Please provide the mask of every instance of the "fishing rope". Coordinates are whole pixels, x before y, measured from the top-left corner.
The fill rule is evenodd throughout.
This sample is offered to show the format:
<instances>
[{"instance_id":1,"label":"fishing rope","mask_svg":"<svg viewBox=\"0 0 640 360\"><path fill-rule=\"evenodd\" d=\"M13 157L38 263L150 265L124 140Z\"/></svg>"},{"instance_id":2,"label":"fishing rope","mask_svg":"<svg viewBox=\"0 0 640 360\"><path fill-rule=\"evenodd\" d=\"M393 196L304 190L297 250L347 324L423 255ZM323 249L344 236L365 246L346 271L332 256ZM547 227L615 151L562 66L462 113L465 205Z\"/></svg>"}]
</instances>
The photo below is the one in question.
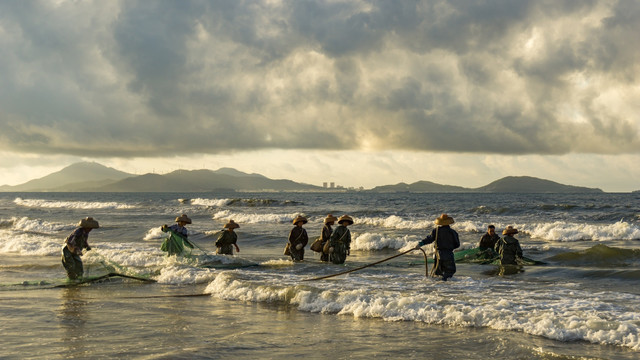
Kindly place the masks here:
<instances>
[{"instance_id":1,"label":"fishing rope","mask_svg":"<svg viewBox=\"0 0 640 360\"><path fill-rule=\"evenodd\" d=\"M435 277L435 273L436 271L439 267L440 257L439 252L437 246L438 235L438 231L439 227L436 227L436 232L434 244L434 251L435 259L434 264L432 268L431 275L431 277Z\"/></svg>"},{"instance_id":2,"label":"fishing rope","mask_svg":"<svg viewBox=\"0 0 640 360\"><path fill-rule=\"evenodd\" d=\"M210 255L203 249L195 243L190 241L188 242L190 243L200 250L204 255L210 259L215 259L214 257Z\"/></svg>"},{"instance_id":3,"label":"fishing rope","mask_svg":"<svg viewBox=\"0 0 640 360\"><path fill-rule=\"evenodd\" d=\"M301 281L314 281L333 277L353 272L384 262L403 255L415 250L420 250L424 253L426 271L425 276L429 277L428 276L428 268L427 257L426 253L422 248L418 247L419 248L413 248L404 252L395 255L381 260L376 262L372 263L356 268L345 271L338 273L319 277L308 279L304 279Z\"/></svg>"},{"instance_id":4,"label":"fishing rope","mask_svg":"<svg viewBox=\"0 0 640 360\"><path fill-rule=\"evenodd\" d=\"M111 272L111 273L95 278L76 282L58 285L51 287L54 288L63 288L76 286L88 283L94 282L113 277L119 277L131 279L140 281L148 283L156 283L156 280L137 277L119 273Z\"/></svg>"}]
</instances>

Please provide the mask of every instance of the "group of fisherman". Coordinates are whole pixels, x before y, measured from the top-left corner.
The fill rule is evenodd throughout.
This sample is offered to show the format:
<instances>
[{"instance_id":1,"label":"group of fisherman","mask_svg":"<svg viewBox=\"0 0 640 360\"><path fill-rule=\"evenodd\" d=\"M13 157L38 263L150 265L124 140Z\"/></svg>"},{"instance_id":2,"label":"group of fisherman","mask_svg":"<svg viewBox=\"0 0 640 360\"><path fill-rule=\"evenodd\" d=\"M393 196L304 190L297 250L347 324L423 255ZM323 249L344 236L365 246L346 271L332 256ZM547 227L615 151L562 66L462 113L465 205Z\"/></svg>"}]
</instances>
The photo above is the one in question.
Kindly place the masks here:
<instances>
[{"instance_id":1,"label":"group of fisherman","mask_svg":"<svg viewBox=\"0 0 640 360\"><path fill-rule=\"evenodd\" d=\"M344 215L338 218L329 213L324 220L324 225L321 232L321 236L317 238L311 246L312 251L321 253L320 260L324 262L330 261L335 264L342 264L346 261L346 257L350 254L351 234L348 226L354 223L353 219L348 215ZM293 221L294 226L289 234L288 241L285 247L284 254L291 256L292 260L301 262L304 258L304 249L309 240L306 231L302 226L308 222L307 218L299 215ZM335 230L331 228L337 220L339 225Z\"/></svg>"},{"instance_id":2,"label":"group of fisherman","mask_svg":"<svg viewBox=\"0 0 640 360\"><path fill-rule=\"evenodd\" d=\"M329 213L325 218L321 234L311 246L311 250L321 253L320 261L343 265L350 253L351 235L348 226L354 224L354 220L348 215L342 215L339 219ZM445 213L435 220L436 226L428 236L419 242L415 249L434 242L434 275L441 276L445 281L456 272L455 260L453 251L461 246L457 232L449 226L456 221ZM70 280L83 277L83 266L81 258L83 250L91 250L87 240L92 229L99 228L99 222L90 217L81 220L74 231L66 238L62 253L62 262ZM502 265L517 265L516 261L523 256L519 241L512 236L519 231L508 225L502 232L505 237L501 238L495 233L495 225L489 225L487 233L482 236L479 245L480 252L486 256L499 256ZM175 224L169 226L163 225L160 230L170 235L162 242L161 249L171 255L182 254L185 246L193 249L194 244L188 240L188 231L186 225L193 223L185 213L175 218ZM308 221L306 217L299 215L292 221L294 226L291 230L283 253L295 261L304 261L305 246L310 242L307 233L303 227ZM233 231L241 226L230 219L218 234L215 244L218 254L233 255L233 249L240 251L237 242L237 234ZM337 221L338 225L334 230L333 227Z\"/></svg>"}]
</instances>

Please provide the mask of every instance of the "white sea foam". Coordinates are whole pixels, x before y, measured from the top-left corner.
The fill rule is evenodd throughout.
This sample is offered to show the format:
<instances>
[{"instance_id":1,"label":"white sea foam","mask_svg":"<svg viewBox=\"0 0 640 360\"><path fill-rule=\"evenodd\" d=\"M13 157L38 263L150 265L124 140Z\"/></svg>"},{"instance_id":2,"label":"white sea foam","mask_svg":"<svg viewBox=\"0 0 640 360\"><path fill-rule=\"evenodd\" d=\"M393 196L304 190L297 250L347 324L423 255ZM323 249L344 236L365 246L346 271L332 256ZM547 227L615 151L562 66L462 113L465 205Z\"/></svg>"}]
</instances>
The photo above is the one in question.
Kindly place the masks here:
<instances>
[{"instance_id":1,"label":"white sea foam","mask_svg":"<svg viewBox=\"0 0 640 360\"><path fill-rule=\"evenodd\" d=\"M197 199L192 199L190 203L193 205L205 206L218 207L222 207L228 205L234 199L213 199L195 198Z\"/></svg>"},{"instance_id":2,"label":"white sea foam","mask_svg":"<svg viewBox=\"0 0 640 360\"><path fill-rule=\"evenodd\" d=\"M0 228L11 228L12 230L26 232L50 233L54 233L63 230L69 230L74 228L75 226L71 225L67 225L56 223L52 223L39 219L32 219L27 217L23 217L19 218L14 217L7 220L4 219L0 220Z\"/></svg>"},{"instance_id":3,"label":"white sea foam","mask_svg":"<svg viewBox=\"0 0 640 360\"><path fill-rule=\"evenodd\" d=\"M25 233L17 233L13 231L0 230L0 254L8 254L31 255L43 256L52 255L59 255L63 244L62 240L55 241L50 238L45 236Z\"/></svg>"},{"instance_id":4,"label":"white sea foam","mask_svg":"<svg viewBox=\"0 0 640 360\"><path fill-rule=\"evenodd\" d=\"M506 223L494 222L498 233L508 225L514 226L522 233L538 239L557 241L571 241L592 240L596 241L615 240L631 240L640 239L640 225L622 220L611 224L597 224L562 222L562 221L538 223ZM385 217L363 217L357 219L357 224L367 225L384 228L414 230L424 230L425 234L433 229L435 225L431 219L406 219L395 215ZM475 221L458 221L451 227L460 233L485 233L487 223Z\"/></svg>"},{"instance_id":5,"label":"white sea foam","mask_svg":"<svg viewBox=\"0 0 640 360\"><path fill-rule=\"evenodd\" d=\"M191 284L204 283L210 281L215 278L216 274L215 270L206 268L171 266L163 267L160 274L155 279L158 283L165 284Z\"/></svg>"},{"instance_id":6,"label":"white sea foam","mask_svg":"<svg viewBox=\"0 0 640 360\"><path fill-rule=\"evenodd\" d=\"M85 251L84 260L96 262L104 262L108 264L117 264L121 266L142 268L155 267L167 265L167 260L163 252L159 250L157 246L147 246L139 244L128 244L104 242L95 242L93 243L89 240L93 250L89 251ZM168 264L174 265L175 261Z\"/></svg>"},{"instance_id":7,"label":"white sea foam","mask_svg":"<svg viewBox=\"0 0 640 360\"><path fill-rule=\"evenodd\" d=\"M428 228L433 227L433 220L421 219L405 219L399 216L395 215L384 217L358 217L355 221L359 224L369 225L378 227L398 229L424 229Z\"/></svg>"},{"instance_id":8,"label":"white sea foam","mask_svg":"<svg viewBox=\"0 0 640 360\"><path fill-rule=\"evenodd\" d=\"M40 199L23 199L18 197L14 201L14 203L21 206L39 208L61 208L84 209L126 209L135 208L135 206L114 202L94 202L72 201L59 201Z\"/></svg>"},{"instance_id":9,"label":"white sea foam","mask_svg":"<svg viewBox=\"0 0 640 360\"><path fill-rule=\"evenodd\" d=\"M359 250L366 251L388 249L401 249L408 246L416 247L419 240L417 236L406 235L399 237L388 236L376 233L371 233L367 232L362 234L356 234L353 238L351 244L351 250Z\"/></svg>"},{"instance_id":10,"label":"white sea foam","mask_svg":"<svg viewBox=\"0 0 640 360\"><path fill-rule=\"evenodd\" d=\"M167 237L167 234L162 231L160 226L156 226L148 230L144 237L143 238L144 241L156 241L160 239L163 239Z\"/></svg>"},{"instance_id":11,"label":"white sea foam","mask_svg":"<svg viewBox=\"0 0 640 360\"><path fill-rule=\"evenodd\" d=\"M577 223L555 222L551 223L523 224L520 226L519 230L529 234L534 238L538 238L547 240L562 241L592 240L596 241L620 239L627 240L640 239L640 228L638 225L623 221L619 221L612 224L600 225Z\"/></svg>"},{"instance_id":12,"label":"white sea foam","mask_svg":"<svg viewBox=\"0 0 640 360\"><path fill-rule=\"evenodd\" d=\"M488 327L493 329L519 331L561 341L588 341L600 344L619 345L640 351L640 315L634 308L640 301L640 296L636 295L605 292L594 294L572 288L554 285L553 289L539 286L523 289L521 284L498 280L474 280L467 278L457 278L450 282L444 283L429 280L417 275L394 277L395 281L389 282L383 276L377 279L370 275L339 282L335 281L323 282L315 287L310 282L303 287L293 279L279 278L266 282L262 279L246 280L240 278L235 272L222 272L207 287L206 291L221 299L271 303L283 303L296 306L303 311L348 315L358 318L379 318L389 321L416 321L434 324L469 327Z\"/></svg>"},{"instance_id":13,"label":"white sea foam","mask_svg":"<svg viewBox=\"0 0 640 360\"><path fill-rule=\"evenodd\" d=\"M420 230L429 231L435 227L433 218L417 218L409 219L394 215L384 217L359 217L354 219L358 225L368 225L376 227L395 229ZM460 221L455 223L452 227L458 231L475 232L484 231L483 226L486 226L482 223L471 221Z\"/></svg>"},{"instance_id":14,"label":"white sea foam","mask_svg":"<svg viewBox=\"0 0 640 360\"><path fill-rule=\"evenodd\" d=\"M297 213L281 214L270 213L266 214L236 212L234 212L227 210L223 210L215 213L212 217L215 220L224 220L233 219L235 222L240 224L245 223L253 224L266 223L289 223L298 215Z\"/></svg>"},{"instance_id":15,"label":"white sea foam","mask_svg":"<svg viewBox=\"0 0 640 360\"><path fill-rule=\"evenodd\" d=\"M295 264L293 260L287 259L274 259L266 261L260 263L261 266L276 267L287 267L292 266Z\"/></svg>"}]
</instances>

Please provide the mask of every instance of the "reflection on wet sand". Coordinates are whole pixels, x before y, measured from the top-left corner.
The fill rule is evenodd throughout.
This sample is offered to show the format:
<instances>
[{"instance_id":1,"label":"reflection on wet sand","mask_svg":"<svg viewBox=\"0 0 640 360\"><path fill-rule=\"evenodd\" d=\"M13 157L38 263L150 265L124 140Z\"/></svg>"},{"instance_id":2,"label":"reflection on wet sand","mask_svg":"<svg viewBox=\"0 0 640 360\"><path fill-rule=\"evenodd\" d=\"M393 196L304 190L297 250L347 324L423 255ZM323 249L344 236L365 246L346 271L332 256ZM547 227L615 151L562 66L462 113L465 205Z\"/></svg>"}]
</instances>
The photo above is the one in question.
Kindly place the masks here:
<instances>
[{"instance_id":1,"label":"reflection on wet sand","mask_svg":"<svg viewBox=\"0 0 640 360\"><path fill-rule=\"evenodd\" d=\"M61 340L66 350L65 357L73 357L86 355L86 347L87 335L85 329L87 313L86 307L88 303L83 297L82 289L75 287L61 289L61 300L57 316L59 322L59 326L63 331Z\"/></svg>"}]
</instances>

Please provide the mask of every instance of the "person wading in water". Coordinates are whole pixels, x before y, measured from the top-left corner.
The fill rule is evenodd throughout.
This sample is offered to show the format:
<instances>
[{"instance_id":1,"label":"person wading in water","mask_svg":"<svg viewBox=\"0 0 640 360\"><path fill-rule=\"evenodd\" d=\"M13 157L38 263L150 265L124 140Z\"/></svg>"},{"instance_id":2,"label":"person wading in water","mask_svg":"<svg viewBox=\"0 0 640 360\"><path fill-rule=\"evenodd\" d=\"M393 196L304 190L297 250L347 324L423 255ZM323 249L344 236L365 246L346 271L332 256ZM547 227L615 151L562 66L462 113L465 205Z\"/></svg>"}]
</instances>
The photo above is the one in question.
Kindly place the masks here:
<instances>
[{"instance_id":1,"label":"person wading in water","mask_svg":"<svg viewBox=\"0 0 640 360\"><path fill-rule=\"evenodd\" d=\"M232 220L228 220L230 221L224 225L225 230L222 231L218 237L215 243L217 249L216 253L218 254L233 255L233 248L235 246L236 252L240 252L239 248L237 244L237 235L234 231L235 228L239 228L239 225Z\"/></svg>"},{"instance_id":2,"label":"person wading in water","mask_svg":"<svg viewBox=\"0 0 640 360\"><path fill-rule=\"evenodd\" d=\"M83 249L92 250L88 243L88 236L92 229L99 228L99 223L91 217L87 217L79 222L78 227L65 239L65 245L62 250L62 263L67 273L68 278L74 280L82 278L84 273L82 260L81 259Z\"/></svg>"},{"instance_id":3,"label":"person wading in water","mask_svg":"<svg viewBox=\"0 0 640 360\"><path fill-rule=\"evenodd\" d=\"M450 279L456 271L456 268L453 250L459 247L460 243L458 233L449 226L456 221L446 214L443 214L435 220L436 228L431 231L433 232L420 242L416 248L435 242L434 249L434 258L435 262L433 274L442 276L442 280L446 281L449 277Z\"/></svg>"},{"instance_id":4,"label":"person wading in water","mask_svg":"<svg viewBox=\"0 0 640 360\"><path fill-rule=\"evenodd\" d=\"M160 228L164 232L171 232L167 239L165 239L161 246L161 250L166 252L170 255L180 255L183 253L185 245L193 250L193 245L188 240L188 231L185 225L192 223L191 219L185 214L180 215L182 216L176 217L175 222L178 223L171 226L164 225Z\"/></svg>"},{"instance_id":5,"label":"person wading in water","mask_svg":"<svg viewBox=\"0 0 640 360\"><path fill-rule=\"evenodd\" d=\"M346 260L346 258L350 253L351 234L347 226L352 225L354 222L352 218L347 215L343 215L338 220L339 226L335 229L330 238L328 252L330 261L335 264L343 264Z\"/></svg>"},{"instance_id":6,"label":"person wading in water","mask_svg":"<svg viewBox=\"0 0 640 360\"><path fill-rule=\"evenodd\" d=\"M295 261L300 261L304 260L304 248L308 242L308 236L305 229L301 227L309 221L303 216L297 216L293 221L294 226L289 235L288 241L288 245L289 251L291 258Z\"/></svg>"},{"instance_id":7,"label":"person wading in water","mask_svg":"<svg viewBox=\"0 0 640 360\"><path fill-rule=\"evenodd\" d=\"M331 226L339 219L331 214L328 214L324 220L324 224L321 235L321 244L323 249L325 245L329 241L333 231ZM329 254L322 251L321 255L320 260L325 262L329 261Z\"/></svg>"}]
</instances>

